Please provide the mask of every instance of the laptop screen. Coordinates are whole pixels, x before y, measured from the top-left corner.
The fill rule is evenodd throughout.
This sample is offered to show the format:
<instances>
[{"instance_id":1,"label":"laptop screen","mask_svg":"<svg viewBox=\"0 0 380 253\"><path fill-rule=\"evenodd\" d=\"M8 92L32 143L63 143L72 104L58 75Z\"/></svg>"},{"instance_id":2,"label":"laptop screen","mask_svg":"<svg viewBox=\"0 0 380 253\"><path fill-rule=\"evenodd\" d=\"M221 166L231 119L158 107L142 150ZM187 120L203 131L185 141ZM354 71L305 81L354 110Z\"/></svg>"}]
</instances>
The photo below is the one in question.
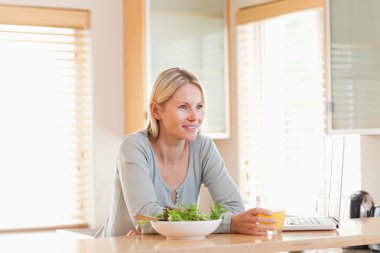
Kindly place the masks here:
<instances>
[{"instance_id":1,"label":"laptop screen","mask_svg":"<svg viewBox=\"0 0 380 253\"><path fill-rule=\"evenodd\" d=\"M334 218L339 222L341 205L342 188L344 157L344 152L345 140L342 138L338 138L333 140L332 144L331 165L330 182L329 189L328 216Z\"/></svg>"}]
</instances>

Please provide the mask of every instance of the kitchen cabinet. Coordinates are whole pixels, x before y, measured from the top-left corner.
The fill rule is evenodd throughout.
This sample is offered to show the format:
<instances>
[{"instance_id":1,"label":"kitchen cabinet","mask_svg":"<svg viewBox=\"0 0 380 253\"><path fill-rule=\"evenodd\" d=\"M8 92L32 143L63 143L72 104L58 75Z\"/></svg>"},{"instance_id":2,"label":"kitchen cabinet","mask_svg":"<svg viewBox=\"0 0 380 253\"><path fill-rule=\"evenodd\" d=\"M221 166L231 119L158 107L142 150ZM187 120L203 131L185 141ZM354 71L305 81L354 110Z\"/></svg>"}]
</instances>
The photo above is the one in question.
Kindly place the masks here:
<instances>
[{"instance_id":1,"label":"kitchen cabinet","mask_svg":"<svg viewBox=\"0 0 380 253\"><path fill-rule=\"evenodd\" d=\"M380 9L380 1L376 0L327 0L327 33L328 37L327 41L328 69L328 127L330 133L380 134L380 16L378 12Z\"/></svg>"}]
</instances>

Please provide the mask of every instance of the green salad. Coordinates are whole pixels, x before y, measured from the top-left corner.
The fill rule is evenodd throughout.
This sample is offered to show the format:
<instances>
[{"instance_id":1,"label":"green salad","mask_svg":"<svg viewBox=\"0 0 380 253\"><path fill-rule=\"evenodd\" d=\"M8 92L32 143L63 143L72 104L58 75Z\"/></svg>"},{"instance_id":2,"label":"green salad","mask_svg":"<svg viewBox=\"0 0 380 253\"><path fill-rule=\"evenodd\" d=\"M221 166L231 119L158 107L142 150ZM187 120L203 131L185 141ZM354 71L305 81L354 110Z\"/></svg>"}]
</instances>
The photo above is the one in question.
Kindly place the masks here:
<instances>
[{"instance_id":1,"label":"green salad","mask_svg":"<svg viewBox=\"0 0 380 253\"><path fill-rule=\"evenodd\" d=\"M159 220L166 221L201 221L216 220L222 218L223 220L224 214L228 211L221 206L219 203L214 206L210 206L210 213L208 214L200 212L196 204L189 204L188 207L185 203L180 207L173 207L175 208L167 207L165 208L163 214L159 214L156 216Z\"/></svg>"}]
</instances>

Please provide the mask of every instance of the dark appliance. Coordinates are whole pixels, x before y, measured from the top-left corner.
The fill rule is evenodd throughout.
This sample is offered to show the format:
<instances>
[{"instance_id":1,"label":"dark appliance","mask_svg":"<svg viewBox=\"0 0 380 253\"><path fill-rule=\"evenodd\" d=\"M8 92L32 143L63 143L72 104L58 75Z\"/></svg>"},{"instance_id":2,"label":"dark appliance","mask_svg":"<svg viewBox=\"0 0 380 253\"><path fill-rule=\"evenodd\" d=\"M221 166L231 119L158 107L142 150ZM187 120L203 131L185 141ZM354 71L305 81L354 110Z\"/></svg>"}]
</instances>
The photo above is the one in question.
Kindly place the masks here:
<instances>
[{"instance_id":1,"label":"dark appliance","mask_svg":"<svg viewBox=\"0 0 380 253\"><path fill-rule=\"evenodd\" d=\"M371 217L370 213L373 213L374 206L374 202L371 196L368 192L364 191L359 191L352 193L350 196L350 218L356 218Z\"/></svg>"},{"instance_id":2,"label":"dark appliance","mask_svg":"<svg viewBox=\"0 0 380 253\"><path fill-rule=\"evenodd\" d=\"M362 190L361 191L357 191L351 194L350 197L350 218L358 218L373 217L380 216L380 206L378 205L376 206L371 195L367 192ZM356 246L353 248L364 248L368 249L369 248L372 250L380 251L380 244L373 244L369 245Z\"/></svg>"}]
</instances>

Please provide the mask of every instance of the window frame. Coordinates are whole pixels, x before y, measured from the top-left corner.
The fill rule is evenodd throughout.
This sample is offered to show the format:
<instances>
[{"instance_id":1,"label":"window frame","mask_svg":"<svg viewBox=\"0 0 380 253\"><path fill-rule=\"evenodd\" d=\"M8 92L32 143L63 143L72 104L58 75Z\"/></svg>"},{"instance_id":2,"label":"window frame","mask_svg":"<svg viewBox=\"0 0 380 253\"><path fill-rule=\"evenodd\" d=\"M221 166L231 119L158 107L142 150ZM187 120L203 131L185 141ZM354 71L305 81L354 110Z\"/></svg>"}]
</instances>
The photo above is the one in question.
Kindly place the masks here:
<instances>
[{"instance_id":1,"label":"window frame","mask_svg":"<svg viewBox=\"0 0 380 253\"><path fill-rule=\"evenodd\" d=\"M62 9L54 8L30 7L20 6L0 5L0 23L5 24L21 25L44 26L62 27L79 28L90 29L90 12L86 10Z\"/></svg>"},{"instance_id":2,"label":"window frame","mask_svg":"<svg viewBox=\"0 0 380 253\"><path fill-rule=\"evenodd\" d=\"M0 24L9 25L41 26L63 28L81 29L85 30L91 28L90 19L90 11L88 10L71 9L39 7L8 5L0 4ZM88 223L76 224L58 225L35 227L21 227L0 229L0 232L12 232L37 231L54 230L60 228L88 228Z\"/></svg>"}]
</instances>

